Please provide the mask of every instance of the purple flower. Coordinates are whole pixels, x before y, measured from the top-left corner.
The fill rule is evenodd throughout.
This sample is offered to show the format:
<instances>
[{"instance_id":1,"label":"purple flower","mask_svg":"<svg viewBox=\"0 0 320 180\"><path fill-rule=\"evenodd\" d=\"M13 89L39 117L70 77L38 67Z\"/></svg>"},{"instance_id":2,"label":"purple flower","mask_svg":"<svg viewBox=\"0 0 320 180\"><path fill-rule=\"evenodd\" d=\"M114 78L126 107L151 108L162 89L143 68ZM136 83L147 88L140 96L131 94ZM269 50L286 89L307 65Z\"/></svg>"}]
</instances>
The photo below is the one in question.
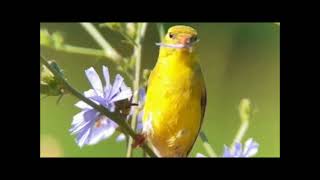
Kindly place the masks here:
<instances>
[{"instance_id":1,"label":"purple flower","mask_svg":"<svg viewBox=\"0 0 320 180\"><path fill-rule=\"evenodd\" d=\"M224 152L223 157L251 157L255 155L258 151L259 144L256 142L251 138L245 142L244 148L242 148L242 144L240 143L236 143L234 147L234 151L231 151L231 147L230 150L226 145L224 148Z\"/></svg>"},{"instance_id":2,"label":"purple flower","mask_svg":"<svg viewBox=\"0 0 320 180\"><path fill-rule=\"evenodd\" d=\"M144 88L141 88L139 91L138 109L142 109L144 105L146 93ZM143 117L143 110L141 110L138 115L137 118L137 126L136 131L137 133L141 133L143 129L142 119ZM125 140L126 138L124 134L122 132L116 139L117 142L120 142ZM132 107L131 107L129 115L128 114L127 119L130 119L132 116L134 112L134 108Z\"/></svg>"},{"instance_id":3,"label":"purple flower","mask_svg":"<svg viewBox=\"0 0 320 180\"><path fill-rule=\"evenodd\" d=\"M144 88L141 88L139 91L139 98L138 105L139 103L138 108L141 109L142 109L144 105L146 96L146 92ZM142 120L144 112L145 111L141 110L138 115L137 120L137 126L136 131L139 133L141 133L143 129L143 125ZM133 112L132 113L133 115Z\"/></svg>"},{"instance_id":4,"label":"purple flower","mask_svg":"<svg viewBox=\"0 0 320 180\"><path fill-rule=\"evenodd\" d=\"M224 146L224 153L222 157L226 157L230 158L235 157L251 157L255 155L258 151L259 144L256 142L251 138L245 142L244 149L242 149L242 144L240 143L236 143L234 147L234 151L232 153L231 151L231 147L230 149L226 146ZM195 157L202 158L208 157L200 153L197 153Z\"/></svg>"},{"instance_id":5,"label":"purple flower","mask_svg":"<svg viewBox=\"0 0 320 180\"><path fill-rule=\"evenodd\" d=\"M72 124L70 131L72 135L76 135L76 141L79 146L82 147L85 145L92 145L111 136L115 131L118 126L116 123L93 108L84 102L80 101L74 105L82 110L82 111L74 116ZM84 92L84 96L88 98L99 105L106 107L109 111L114 112L115 110L115 102L126 99L129 99L132 95L132 90L125 85L123 77L118 74L116 76L113 85L110 84L109 72L107 67L103 66L103 73L105 81L105 86L103 87L100 79L96 71L91 67L85 71L87 77L93 89Z\"/></svg>"}]
</instances>

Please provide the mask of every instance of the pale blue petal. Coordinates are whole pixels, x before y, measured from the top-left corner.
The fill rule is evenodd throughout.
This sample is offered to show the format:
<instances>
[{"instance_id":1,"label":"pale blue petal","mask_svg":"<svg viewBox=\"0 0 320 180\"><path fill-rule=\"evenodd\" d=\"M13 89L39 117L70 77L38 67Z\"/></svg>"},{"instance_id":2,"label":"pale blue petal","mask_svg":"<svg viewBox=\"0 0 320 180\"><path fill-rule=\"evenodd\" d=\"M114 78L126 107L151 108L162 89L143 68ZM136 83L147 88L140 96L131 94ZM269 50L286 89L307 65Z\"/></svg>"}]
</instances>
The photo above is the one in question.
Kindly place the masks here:
<instances>
[{"instance_id":1,"label":"pale blue petal","mask_svg":"<svg viewBox=\"0 0 320 180\"><path fill-rule=\"evenodd\" d=\"M79 132L83 130L88 129L91 127L91 121L82 121L82 122L75 125L69 130L71 133L71 135L78 134Z\"/></svg>"},{"instance_id":2,"label":"pale blue petal","mask_svg":"<svg viewBox=\"0 0 320 180\"><path fill-rule=\"evenodd\" d=\"M84 92L84 96L88 98L96 96L98 96L95 91L96 90L90 89L89 90Z\"/></svg>"},{"instance_id":3,"label":"pale blue petal","mask_svg":"<svg viewBox=\"0 0 320 180\"><path fill-rule=\"evenodd\" d=\"M245 142L243 150L244 153L248 151L249 146L252 144L253 140L254 139L250 138Z\"/></svg>"},{"instance_id":4,"label":"pale blue petal","mask_svg":"<svg viewBox=\"0 0 320 180\"><path fill-rule=\"evenodd\" d=\"M90 101L91 100L98 104L105 105L107 103L106 99L103 98L99 96L92 96L94 97L90 97Z\"/></svg>"},{"instance_id":5,"label":"pale blue petal","mask_svg":"<svg viewBox=\"0 0 320 180\"><path fill-rule=\"evenodd\" d=\"M230 150L225 144L224 146L224 152L223 157L232 157Z\"/></svg>"},{"instance_id":6,"label":"pale blue petal","mask_svg":"<svg viewBox=\"0 0 320 180\"><path fill-rule=\"evenodd\" d=\"M127 117L127 120L131 118L134 112L134 107L132 105L130 108L130 111Z\"/></svg>"},{"instance_id":7,"label":"pale blue petal","mask_svg":"<svg viewBox=\"0 0 320 180\"><path fill-rule=\"evenodd\" d=\"M120 88L122 84L124 79L123 78L121 75L117 74L115 78L113 86L109 96L108 99L113 99L116 94L120 92Z\"/></svg>"},{"instance_id":8,"label":"pale blue petal","mask_svg":"<svg viewBox=\"0 0 320 180\"><path fill-rule=\"evenodd\" d=\"M97 128L92 129L93 133L94 133L92 137L90 139L88 143L88 145L92 145L97 144L97 143L110 137L115 131L116 130L112 127L104 127L106 128L95 129Z\"/></svg>"},{"instance_id":9,"label":"pale blue petal","mask_svg":"<svg viewBox=\"0 0 320 180\"><path fill-rule=\"evenodd\" d=\"M79 113L74 116L72 124L72 128L69 130L73 133L71 134L74 134L78 133L81 129L85 128L89 128L90 122L95 122L99 114L100 113L93 109L92 110L84 111Z\"/></svg>"},{"instance_id":10,"label":"pale blue petal","mask_svg":"<svg viewBox=\"0 0 320 180\"><path fill-rule=\"evenodd\" d=\"M71 131L74 127L74 126L78 126L85 122L89 121L93 121L96 118L97 114L96 116L97 110L96 112L93 108L92 110L86 110L82 111L77 114L73 116L73 120L71 125L73 126L71 129Z\"/></svg>"},{"instance_id":11,"label":"pale blue petal","mask_svg":"<svg viewBox=\"0 0 320 180\"><path fill-rule=\"evenodd\" d=\"M126 138L126 136L122 133L116 138L116 142L121 142L125 140Z\"/></svg>"},{"instance_id":12,"label":"pale blue petal","mask_svg":"<svg viewBox=\"0 0 320 180\"><path fill-rule=\"evenodd\" d=\"M259 145L255 145L257 146L251 146L248 150L244 155L244 157L251 157L257 154Z\"/></svg>"},{"instance_id":13,"label":"pale blue petal","mask_svg":"<svg viewBox=\"0 0 320 180\"><path fill-rule=\"evenodd\" d=\"M113 121L114 120L109 119L110 126L116 128L120 127L118 125L118 124Z\"/></svg>"},{"instance_id":14,"label":"pale blue petal","mask_svg":"<svg viewBox=\"0 0 320 180\"><path fill-rule=\"evenodd\" d=\"M242 153L242 144L240 143L236 143L235 146L235 150L233 154L235 154L232 156L237 157L241 157Z\"/></svg>"},{"instance_id":15,"label":"pale blue petal","mask_svg":"<svg viewBox=\"0 0 320 180\"><path fill-rule=\"evenodd\" d=\"M110 96L112 91L112 86L110 85L106 86L105 85L104 92L104 96L107 101L110 101L108 100L112 97Z\"/></svg>"},{"instance_id":16,"label":"pale blue petal","mask_svg":"<svg viewBox=\"0 0 320 180\"><path fill-rule=\"evenodd\" d=\"M256 153L257 155L259 144L257 142L253 141L253 139L251 138L247 140L245 144L243 155L245 157L251 157L255 155Z\"/></svg>"},{"instance_id":17,"label":"pale blue petal","mask_svg":"<svg viewBox=\"0 0 320 180\"><path fill-rule=\"evenodd\" d=\"M92 107L87 104L86 103L82 101L78 101L75 105L77 107L81 109L86 110L92 109Z\"/></svg>"},{"instance_id":18,"label":"pale blue petal","mask_svg":"<svg viewBox=\"0 0 320 180\"><path fill-rule=\"evenodd\" d=\"M136 130L139 134L143 129L143 124L142 120L143 116L143 111L142 111L140 112L139 113L137 119L137 126Z\"/></svg>"},{"instance_id":19,"label":"pale blue petal","mask_svg":"<svg viewBox=\"0 0 320 180\"><path fill-rule=\"evenodd\" d=\"M89 129L86 131L85 132L81 137L78 137L80 138L76 140L78 141L76 141L79 147L81 148L85 145L85 141L86 142L88 137L90 133L90 129Z\"/></svg>"},{"instance_id":20,"label":"pale blue petal","mask_svg":"<svg viewBox=\"0 0 320 180\"><path fill-rule=\"evenodd\" d=\"M110 112L114 112L116 108L116 107L114 103L110 103L105 106Z\"/></svg>"},{"instance_id":21,"label":"pale blue petal","mask_svg":"<svg viewBox=\"0 0 320 180\"><path fill-rule=\"evenodd\" d=\"M123 91L128 89L132 89L130 87L126 86L125 82L124 84L123 82L120 87L120 90Z\"/></svg>"},{"instance_id":22,"label":"pale blue petal","mask_svg":"<svg viewBox=\"0 0 320 180\"><path fill-rule=\"evenodd\" d=\"M126 99L128 99L132 96L132 92L131 89L126 89L128 90L122 91L119 93L114 97L112 99L110 102L114 102Z\"/></svg>"},{"instance_id":23,"label":"pale blue petal","mask_svg":"<svg viewBox=\"0 0 320 180\"><path fill-rule=\"evenodd\" d=\"M90 68L86 70L85 71L87 77L93 89L96 91L97 95L102 97L103 95L103 87L100 79L98 74L97 73L92 66L91 68Z\"/></svg>"},{"instance_id":24,"label":"pale blue petal","mask_svg":"<svg viewBox=\"0 0 320 180\"><path fill-rule=\"evenodd\" d=\"M91 89L89 90L84 92L84 96L88 98L94 102L99 105L100 104L105 104L106 102L106 100L102 97L104 96L98 96L95 90Z\"/></svg>"},{"instance_id":25,"label":"pale blue petal","mask_svg":"<svg viewBox=\"0 0 320 180\"><path fill-rule=\"evenodd\" d=\"M234 147L234 151L232 154L231 151L227 146L224 146L224 153L223 157L250 157L255 155L258 151L259 144L256 142L251 138L247 140L244 146L244 148L242 148L242 144L240 143L236 143Z\"/></svg>"},{"instance_id":26,"label":"pale blue petal","mask_svg":"<svg viewBox=\"0 0 320 180\"><path fill-rule=\"evenodd\" d=\"M102 121L101 119L101 126L99 127L92 126L90 137L87 143L88 145L92 145L96 144L102 140L109 138L115 131L115 129L111 123L111 121L106 118L105 117Z\"/></svg>"},{"instance_id":27,"label":"pale blue petal","mask_svg":"<svg viewBox=\"0 0 320 180\"><path fill-rule=\"evenodd\" d=\"M88 111L82 111L73 116L73 120L71 125L74 126L78 124L83 122L84 120L84 113Z\"/></svg>"},{"instance_id":28,"label":"pale blue petal","mask_svg":"<svg viewBox=\"0 0 320 180\"><path fill-rule=\"evenodd\" d=\"M196 156L198 158L205 158L206 156L200 153L197 153Z\"/></svg>"},{"instance_id":29,"label":"pale blue petal","mask_svg":"<svg viewBox=\"0 0 320 180\"><path fill-rule=\"evenodd\" d=\"M139 91L139 106L142 106L144 104L146 93L144 88L141 88Z\"/></svg>"},{"instance_id":30,"label":"pale blue petal","mask_svg":"<svg viewBox=\"0 0 320 180\"><path fill-rule=\"evenodd\" d=\"M86 132L90 130L90 128L85 128L87 129L83 129L77 133L76 137L76 141L78 144L79 140L83 137L83 134L84 136Z\"/></svg>"}]
</instances>

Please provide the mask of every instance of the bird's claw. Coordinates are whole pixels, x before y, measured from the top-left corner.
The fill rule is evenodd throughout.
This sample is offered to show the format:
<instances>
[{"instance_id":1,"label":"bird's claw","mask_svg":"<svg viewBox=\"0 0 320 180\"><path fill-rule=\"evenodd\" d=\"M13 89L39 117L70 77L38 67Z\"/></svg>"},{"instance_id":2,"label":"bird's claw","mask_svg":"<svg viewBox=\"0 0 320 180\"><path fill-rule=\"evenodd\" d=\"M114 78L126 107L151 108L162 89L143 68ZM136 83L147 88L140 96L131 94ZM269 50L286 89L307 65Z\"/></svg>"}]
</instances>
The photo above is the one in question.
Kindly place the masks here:
<instances>
[{"instance_id":1,"label":"bird's claw","mask_svg":"<svg viewBox=\"0 0 320 180\"><path fill-rule=\"evenodd\" d=\"M146 135L144 134L138 134L135 138L133 143L132 146L134 148L140 147L145 143L146 139Z\"/></svg>"}]
</instances>

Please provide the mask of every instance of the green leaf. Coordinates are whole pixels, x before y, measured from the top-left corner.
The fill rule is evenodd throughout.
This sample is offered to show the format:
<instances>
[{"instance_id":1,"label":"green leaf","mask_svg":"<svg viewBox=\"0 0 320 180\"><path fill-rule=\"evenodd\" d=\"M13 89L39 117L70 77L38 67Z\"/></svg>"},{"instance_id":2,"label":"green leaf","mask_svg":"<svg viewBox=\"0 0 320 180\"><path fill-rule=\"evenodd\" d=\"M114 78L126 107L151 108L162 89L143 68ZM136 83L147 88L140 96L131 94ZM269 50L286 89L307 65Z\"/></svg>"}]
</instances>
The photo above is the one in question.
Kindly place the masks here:
<instances>
[{"instance_id":1,"label":"green leaf","mask_svg":"<svg viewBox=\"0 0 320 180\"><path fill-rule=\"evenodd\" d=\"M66 93L63 89L61 85L61 82L59 82L52 72L44 65L41 66L40 75L40 93L49 96L58 96L62 95ZM49 61L49 62L59 74L63 77L63 70L59 68L59 66L53 61Z\"/></svg>"}]
</instances>

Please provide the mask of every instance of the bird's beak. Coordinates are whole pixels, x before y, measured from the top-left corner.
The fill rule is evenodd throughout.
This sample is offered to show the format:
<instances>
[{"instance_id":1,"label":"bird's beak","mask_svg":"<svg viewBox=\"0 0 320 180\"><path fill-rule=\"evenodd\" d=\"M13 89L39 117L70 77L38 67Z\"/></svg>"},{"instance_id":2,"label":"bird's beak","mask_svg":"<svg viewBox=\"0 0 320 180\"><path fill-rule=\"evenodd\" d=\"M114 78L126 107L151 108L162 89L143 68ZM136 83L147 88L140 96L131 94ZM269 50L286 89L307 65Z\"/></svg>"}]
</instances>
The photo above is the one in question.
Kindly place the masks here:
<instances>
[{"instance_id":1,"label":"bird's beak","mask_svg":"<svg viewBox=\"0 0 320 180\"><path fill-rule=\"evenodd\" d=\"M180 37L179 38L179 43L185 46L189 45L190 43L190 38L192 37L186 36L182 36Z\"/></svg>"}]
</instances>

